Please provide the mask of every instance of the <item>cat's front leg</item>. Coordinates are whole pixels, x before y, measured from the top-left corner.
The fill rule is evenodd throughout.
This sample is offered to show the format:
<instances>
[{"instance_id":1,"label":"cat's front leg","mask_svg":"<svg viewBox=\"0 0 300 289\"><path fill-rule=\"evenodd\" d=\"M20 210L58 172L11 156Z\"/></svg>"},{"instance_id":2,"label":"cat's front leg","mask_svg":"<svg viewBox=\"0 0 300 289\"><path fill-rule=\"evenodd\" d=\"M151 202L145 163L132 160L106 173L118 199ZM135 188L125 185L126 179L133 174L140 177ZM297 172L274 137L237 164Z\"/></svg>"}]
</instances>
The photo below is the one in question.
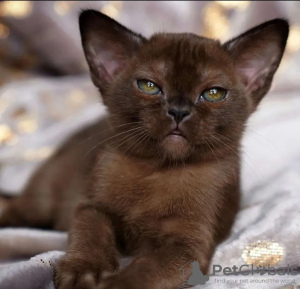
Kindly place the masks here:
<instances>
[{"instance_id":1,"label":"cat's front leg","mask_svg":"<svg viewBox=\"0 0 300 289\"><path fill-rule=\"evenodd\" d=\"M103 272L113 272L117 270L119 266L119 254L116 246L114 233L111 222L107 215L91 204L85 203L78 206L76 211L74 220L69 234L70 242L66 255L60 260L55 270L55 285L57 289L94 289L99 282Z\"/></svg>"},{"instance_id":2,"label":"cat's front leg","mask_svg":"<svg viewBox=\"0 0 300 289\"><path fill-rule=\"evenodd\" d=\"M103 277L98 288L96 289L174 289L183 288L184 284L190 276L194 268L193 263L196 264L203 274L205 274L210 260L213 247L208 241L202 242L198 242L194 240L183 242L173 240L172 243L166 243L157 248L153 248L137 256L129 266L118 273L114 273ZM185 272L184 277L181 268L184 267Z\"/></svg>"}]
</instances>

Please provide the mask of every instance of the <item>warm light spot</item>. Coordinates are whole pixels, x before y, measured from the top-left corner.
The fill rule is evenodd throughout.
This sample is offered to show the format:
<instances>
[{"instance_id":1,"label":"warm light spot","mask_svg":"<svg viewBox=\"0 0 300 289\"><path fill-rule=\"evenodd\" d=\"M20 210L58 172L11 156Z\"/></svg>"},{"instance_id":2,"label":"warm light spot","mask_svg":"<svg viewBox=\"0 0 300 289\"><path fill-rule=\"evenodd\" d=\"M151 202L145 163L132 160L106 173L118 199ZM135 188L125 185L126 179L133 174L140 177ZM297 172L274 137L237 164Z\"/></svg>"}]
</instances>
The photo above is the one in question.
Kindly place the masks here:
<instances>
[{"instance_id":1,"label":"warm light spot","mask_svg":"<svg viewBox=\"0 0 300 289\"><path fill-rule=\"evenodd\" d=\"M24 18L28 16L32 11L32 2L30 1L5 1L1 4L0 5L0 16L7 17Z\"/></svg>"},{"instance_id":2,"label":"warm light spot","mask_svg":"<svg viewBox=\"0 0 300 289\"><path fill-rule=\"evenodd\" d=\"M55 1L54 5L54 9L57 14L63 16L69 13L74 3L76 3L76 1Z\"/></svg>"},{"instance_id":3,"label":"warm light spot","mask_svg":"<svg viewBox=\"0 0 300 289\"><path fill-rule=\"evenodd\" d=\"M19 136L18 138L17 134L13 134L12 137L5 143L9 146L13 146L16 145L19 141Z\"/></svg>"},{"instance_id":4,"label":"warm light spot","mask_svg":"<svg viewBox=\"0 0 300 289\"><path fill-rule=\"evenodd\" d=\"M49 147L41 147L38 151L38 153L37 153L40 159L44 159L50 157L53 153L54 152L53 148Z\"/></svg>"},{"instance_id":5,"label":"warm light spot","mask_svg":"<svg viewBox=\"0 0 300 289\"><path fill-rule=\"evenodd\" d=\"M283 259L284 253L284 249L279 243L271 241L259 241L250 244L243 250L242 257L247 264L252 264L255 266L263 266L267 267L268 265L272 266L277 264Z\"/></svg>"},{"instance_id":6,"label":"warm light spot","mask_svg":"<svg viewBox=\"0 0 300 289\"><path fill-rule=\"evenodd\" d=\"M25 134L27 134L32 133L36 131L38 127L37 121L36 121L35 117L31 116L28 116L24 117L23 119L23 117L18 120L17 123L17 127L19 132Z\"/></svg>"},{"instance_id":7,"label":"warm light spot","mask_svg":"<svg viewBox=\"0 0 300 289\"><path fill-rule=\"evenodd\" d=\"M12 131L8 125L4 124L0 124L0 144L3 144L8 142L13 139L14 135L12 132Z\"/></svg>"},{"instance_id":8,"label":"warm light spot","mask_svg":"<svg viewBox=\"0 0 300 289\"><path fill-rule=\"evenodd\" d=\"M6 110L9 105L9 102L5 99L0 98L0 114L1 114ZM3 97L3 93L1 96Z\"/></svg>"},{"instance_id":9,"label":"warm light spot","mask_svg":"<svg viewBox=\"0 0 300 289\"><path fill-rule=\"evenodd\" d=\"M115 7L116 9L120 10L121 9L123 4L122 1L111 1Z\"/></svg>"},{"instance_id":10,"label":"warm light spot","mask_svg":"<svg viewBox=\"0 0 300 289\"><path fill-rule=\"evenodd\" d=\"M23 156L24 158L25 159L29 161L37 161L45 159L49 157L53 154L54 151L53 148L49 147L42 147L38 149L30 149L25 152Z\"/></svg>"},{"instance_id":11,"label":"warm light spot","mask_svg":"<svg viewBox=\"0 0 300 289\"><path fill-rule=\"evenodd\" d=\"M229 21L224 9L222 6L214 2L207 4L203 12L204 24L204 36L212 38L218 38L222 39L226 38L227 34L229 30Z\"/></svg>"},{"instance_id":12,"label":"warm light spot","mask_svg":"<svg viewBox=\"0 0 300 289\"><path fill-rule=\"evenodd\" d=\"M290 30L289 36L287 44L287 50L290 52L297 52L300 48L300 26L292 26Z\"/></svg>"},{"instance_id":13,"label":"warm light spot","mask_svg":"<svg viewBox=\"0 0 300 289\"><path fill-rule=\"evenodd\" d=\"M224 7L226 9L233 9L242 10L240 11L245 10L249 7L250 3L250 1L214 1Z\"/></svg>"},{"instance_id":14,"label":"warm light spot","mask_svg":"<svg viewBox=\"0 0 300 289\"><path fill-rule=\"evenodd\" d=\"M83 90L77 89L76 89L71 91L67 99L68 106L69 105L75 106L79 106L83 105L86 99L86 95Z\"/></svg>"},{"instance_id":15,"label":"warm light spot","mask_svg":"<svg viewBox=\"0 0 300 289\"><path fill-rule=\"evenodd\" d=\"M0 24L0 39L4 39L8 37L10 33L9 28L5 25L1 23Z\"/></svg>"},{"instance_id":16,"label":"warm light spot","mask_svg":"<svg viewBox=\"0 0 300 289\"><path fill-rule=\"evenodd\" d=\"M116 18L118 15L122 7L122 1L109 1L109 3L103 6L101 10L101 12L107 15L112 18Z\"/></svg>"}]
</instances>

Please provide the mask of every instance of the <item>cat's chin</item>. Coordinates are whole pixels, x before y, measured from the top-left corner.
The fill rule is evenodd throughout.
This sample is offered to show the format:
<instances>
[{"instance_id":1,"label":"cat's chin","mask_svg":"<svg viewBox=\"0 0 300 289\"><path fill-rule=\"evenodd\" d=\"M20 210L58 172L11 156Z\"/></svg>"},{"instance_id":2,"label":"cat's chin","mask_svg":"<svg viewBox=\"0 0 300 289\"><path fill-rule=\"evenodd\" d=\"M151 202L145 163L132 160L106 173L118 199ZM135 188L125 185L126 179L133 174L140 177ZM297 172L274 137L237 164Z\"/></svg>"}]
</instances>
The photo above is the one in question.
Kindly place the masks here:
<instances>
[{"instance_id":1,"label":"cat's chin","mask_svg":"<svg viewBox=\"0 0 300 289\"><path fill-rule=\"evenodd\" d=\"M167 135L164 139L162 143L162 146L166 154L172 159L182 159L186 157L190 149L189 143L185 137L181 135L176 135L170 134L172 135Z\"/></svg>"}]
</instances>

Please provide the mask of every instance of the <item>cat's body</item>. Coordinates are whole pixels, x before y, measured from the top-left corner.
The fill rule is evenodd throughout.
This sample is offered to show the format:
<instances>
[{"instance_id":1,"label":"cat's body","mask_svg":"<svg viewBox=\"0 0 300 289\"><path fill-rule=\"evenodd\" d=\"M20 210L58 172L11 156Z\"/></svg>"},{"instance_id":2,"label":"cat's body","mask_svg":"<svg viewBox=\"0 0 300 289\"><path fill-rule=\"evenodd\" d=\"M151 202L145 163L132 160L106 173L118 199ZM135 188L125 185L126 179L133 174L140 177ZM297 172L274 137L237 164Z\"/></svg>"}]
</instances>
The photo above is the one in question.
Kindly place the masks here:
<instances>
[{"instance_id":1,"label":"cat's body","mask_svg":"<svg viewBox=\"0 0 300 289\"><path fill-rule=\"evenodd\" d=\"M65 186L53 187L54 195L60 196L55 202L56 206L53 210L59 217L50 224L57 228L65 228L71 223L69 246L66 256L60 261L56 269L56 285L58 289L90 289L97 288L132 289L136 288L163 289L179 288L183 283L180 268L187 263L186 270L191 269L191 262L198 260L202 273L206 273L215 247L229 232L239 206L239 176L240 170L239 147L246 120L269 88L283 53L288 33L288 24L283 20L270 21L222 45L217 41L190 34L158 34L148 39L134 33L102 14L94 11L85 11L80 18L82 41L94 84L99 88L109 112L108 120L109 126L105 138L95 139L82 150L90 150L96 143L102 142L82 164L82 152L75 148L73 140L65 145L49 164L50 168L58 166L61 157L68 165L64 165L56 172ZM133 255L136 259L125 269L118 271L120 253ZM70 172L75 159L80 169L75 181ZM7 212L12 215L16 210L8 206ZM98 130L97 124L89 131L93 133ZM19 204L27 199L25 195L18 200ZM74 217L70 220L70 214L76 206ZM67 218L65 216L68 205L70 209ZM10 224L7 216L3 222ZM48 174L46 165L44 174ZM49 183L56 183L52 178Z\"/></svg>"},{"instance_id":2,"label":"cat's body","mask_svg":"<svg viewBox=\"0 0 300 289\"><path fill-rule=\"evenodd\" d=\"M8 200L10 204L9 210L4 210L5 199L2 200L3 204L0 213L0 227L4 226L22 227L26 226L42 228L49 228L57 230L68 230L75 206L77 206L80 199L86 192L87 181L86 177L93 166L97 154L101 153L101 148L98 144L110 137L106 119L103 119L82 129L67 140L57 151L52 157L39 167L30 179L24 189L21 197Z\"/></svg>"}]
</instances>

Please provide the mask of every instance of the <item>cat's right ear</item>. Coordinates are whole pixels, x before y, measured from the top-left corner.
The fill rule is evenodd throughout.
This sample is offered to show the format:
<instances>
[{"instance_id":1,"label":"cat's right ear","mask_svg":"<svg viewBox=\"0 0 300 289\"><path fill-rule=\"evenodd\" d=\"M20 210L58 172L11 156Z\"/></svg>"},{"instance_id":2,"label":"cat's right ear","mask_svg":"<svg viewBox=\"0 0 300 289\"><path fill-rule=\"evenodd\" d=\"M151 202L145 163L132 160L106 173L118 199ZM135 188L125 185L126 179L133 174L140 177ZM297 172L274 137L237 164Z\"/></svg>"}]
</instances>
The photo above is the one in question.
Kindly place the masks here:
<instances>
[{"instance_id":1,"label":"cat's right ear","mask_svg":"<svg viewBox=\"0 0 300 289\"><path fill-rule=\"evenodd\" d=\"M79 23L82 43L85 54L90 70L92 82L99 88L101 92L104 92L106 88L116 75L126 67L126 61L132 57L146 39L140 35L136 34L109 17L95 10L85 10L80 14Z\"/></svg>"},{"instance_id":2,"label":"cat's right ear","mask_svg":"<svg viewBox=\"0 0 300 289\"><path fill-rule=\"evenodd\" d=\"M289 32L289 25L287 21L282 19L274 19L257 26L251 29L239 36L227 42L223 45L233 59L238 73L248 93L252 99L255 106L259 103L262 98L268 91L271 85L273 77L279 65L285 49Z\"/></svg>"}]
</instances>

